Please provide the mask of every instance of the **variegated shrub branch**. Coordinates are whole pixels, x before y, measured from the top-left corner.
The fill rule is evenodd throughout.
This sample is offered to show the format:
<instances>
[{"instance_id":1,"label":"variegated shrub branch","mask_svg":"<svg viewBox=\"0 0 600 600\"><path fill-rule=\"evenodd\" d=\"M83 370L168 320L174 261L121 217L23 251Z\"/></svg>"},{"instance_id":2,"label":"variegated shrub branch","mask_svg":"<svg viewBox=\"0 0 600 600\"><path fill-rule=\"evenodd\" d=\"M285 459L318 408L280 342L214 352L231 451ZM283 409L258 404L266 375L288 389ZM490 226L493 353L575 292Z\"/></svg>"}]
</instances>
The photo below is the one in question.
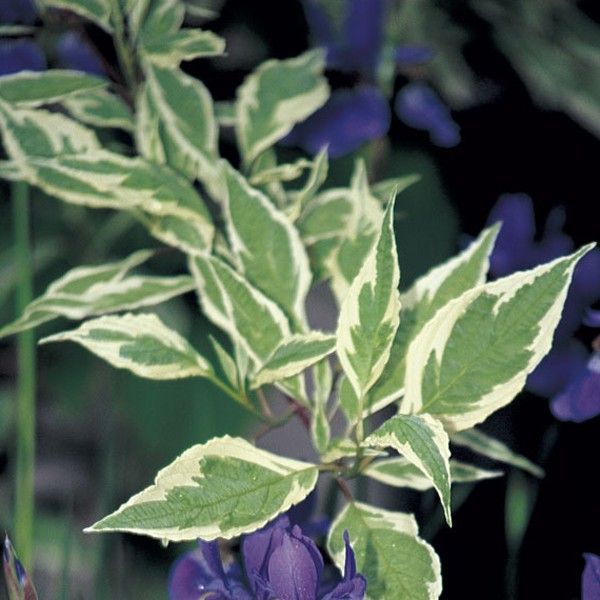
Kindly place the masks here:
<instances>
[{"instance_id":1,"label":"variegated shrub branch","mask_svg":"<svg viewBox=\"0 0 600 600\"><path fill-rule=\"evenodd\" d=\"M322 52L312 51L290 60L269 60L247 77L232 104L219 106L218 117L208 88L181 70L180 61L224 53L224 41L208 31L183 28L184 4L179 0L123 1L45 0L44 4L70 9L115 35L117 50L130 52L131 106L115 93L107 81L72 71L25 72L0 78L0 130L7 159L0 162L0 177L29 184L66 203L128 212L158 240L185 253L190 274L171 278L134 273L153 253L143 249L116 263L75 268L56 281L14 322L0 330L5 337L59 317L83 322L77 327L41 341L75 341L112 365L150 379L206 377L255 414L262 414L258 397L271 385L283 391L305 419L320 460L310 464L268 453L240 438L222 437L190 448L157 475L155 482L87 531L124 531L166 540L230 538L253 531L302 500L314 489L321 471L333 472L337 478L366 477L393 486L436 490L449 525L451 521L451 483L482 480L500 474L450 459L450 443L465 445L482 455L536 472L537 468L473 427L513 400L550 346L575 265L590 247L536 268L488 283L486 273L498 226L486 230L462 253L428 272L402 293L394 231L395 196L416 179L408 176L370 186L364 164L358 161L349 187L323 189L328 169L327 153L281 165L273 146L329 98ZM419 537L415 517L350 500L330 527L328 550L340 569L344 559L343 531L348 529L360 572L367 577L369 598L438 598L442 589L439 559L430 545ZM196 289L202 314L229 337L228 349L215 342L216 365L153 314L140 311ZM305 312L307 293L319 280L328 280L340 310L336 332L312 331ZM133 134L135 157L104 148L95 133L98 128L120 129ZM219 128L234 125L242 170L236 169L218 155ZM340 409L348 423L345 436L331 438L330 417ZM368 417L391 405L395 414L373 430ZM278 423L267 411L262 417L268 425ZM311 372L310 392L304 379Z\"/></svg>"}]
</instances>

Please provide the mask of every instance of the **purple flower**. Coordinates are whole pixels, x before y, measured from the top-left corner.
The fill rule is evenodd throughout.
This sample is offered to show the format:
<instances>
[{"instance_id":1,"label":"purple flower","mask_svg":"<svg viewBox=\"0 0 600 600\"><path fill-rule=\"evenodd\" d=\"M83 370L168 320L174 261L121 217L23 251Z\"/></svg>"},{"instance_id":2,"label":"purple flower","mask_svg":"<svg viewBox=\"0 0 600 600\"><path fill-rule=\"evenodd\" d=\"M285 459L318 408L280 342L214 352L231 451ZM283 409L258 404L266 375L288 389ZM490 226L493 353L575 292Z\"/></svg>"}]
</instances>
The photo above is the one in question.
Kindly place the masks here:
<instances>
[{"instance_id":1,"label":"purple flower","mask_svg":"<svg viewBox=\"0 0 600 600\"><path fill-rule=\"evenodd\" d=\"M600 413L600 371L598 355L590 356L589 351L577 340L572 337L582 324L596 327L600 325L600 317L588 307L600 298L600 250L593 250L583 257L576 267L560 321L554 335L553 348L528 378L526 388L537 394L551 399L551 409L557 419L579 422L586 420ZM573 251L573 240L562 231L565 216L562 208L553 209L548 217L541 238L536 241L535 217L531 198L525 194L505 194L499 198L488 219L489 223L501 221L502 225L494 250L490 258L490 272L494 277L504 276L519 270L528 269Z\"/></svg>"},{"instance_id":2,"label":"purple flower","mask_svg":"<svg viewBox=\"0 0 600 600\"><path fill-rule=\"evenodd\" d=\"M389 129L391 117L387 97L375 86L382 57L384 34L384 24L389 3L384 0L347 0L341 25L336 27L329 16L316 0L304 0L303 5L314 43L325 48L328 69L357 74L358 86L352 89L335 90L326 104L304 122L297 125L283 143L298 145L311 154L317 153L322 147L327 146L330 157L339 157L357 149L364 143L382 137ZM431 95L424 99L429 103L421 112L425 117L425 128L421 119L417 128L424 128L430 131L433 142L442 146L452 146L459 142L458 128L440 99L436 96L436 111L432 110ZM430 48L416 44L397 47L392 51L396 65L410 67L423 64L431 59L433 52ZM407 96L401 96L405 90L400 91L397 102L404 104L412 89L408 86ZM412 98L418 100L414 93Z\"/></svg>"},{"instance_id":3,"label":"purple flower","mask_svg":"<svg viewBox=\"0 0 600 600\"><path fill-rule=\"evenodd\" d=\"M458 125L454 122L448 108L432 88L426 83L420 81L409 83L399 91L394 104L394 108L397 115L405 124L413 128L427 131L433 143L441 147L454 147L460 142L460 134Z\"/></svg>"},{"instance_id":4,"label":"purple flower","mask_svg":"<svg viewBox=\"0 0 600 600\"><path fill-rule=\"evenodd\" d=\"M186 554L175 563L171 571L169 582L169 600L196 600L200 597L210 600L316 600L363 600L366 587L366 579L357 573L354 556L347 533L344 537L346 544L346 560L344 576L331 591L323 595L319 590L323 566L323 559L315 543L303 533L299 526L291 524L288 517L283 515L262 529L242 538L241 548L247 585L243 583L241 574L234 562L227 570L223 567L216 542L209 543L200 541L198 549Z\"/></svg>"},{"instance_id":5,"label":"purple flower","mask_svg":"<svg viewBox=\"0 0 600 600\"><path fill-rule=\"evenodd\" d=\"M594 554L588 553L583 555L586 562L582 577L582 600L598 600L600 597L600 557Z\"/></svg>"},{"instance_id":6,"label":"purple flower","mask_svg":"<svg viewBox=\"0 0 600 600\"><path fill-rule=\"evenodd\" d=\"M566 388L552 399L551 410L557 419L578 422L583 422L600 414L600 353L596 352L592 356L585 367L579 371Z\"/></svg>"},{"instance_id":7,"label":"purple flower","mask_svg":"<svg viewBox=\"0 0 600 600\"><path fill-rule=\"evenodd\" d=\"M0 76L12 74L23 70L40 71L46 69L46 60L41 48L34 41L27 39L2 39L0 42Z\"/></svg>"},{"instance_id":8,"label":"purple flower","mask_svg":"<svg viewBox=\"0 0 600 600\"><path fill-rule=\"evenodd\" d=\"M34 24L37 18L37 11L33 0L0 0L0 23L5 24L18 24L30 25Z\"/></svg>"},{"instance_id":9,"label":"purple flower","mask_svg":"<svg viewBox=\"0 0 600 600\"><path fill-rule=\"evenodd\" d=\"M283 143L301 147L311 154L315 154L327 145L329 157L338 157L353 151L366 142L381 137L387 133L390 123L390 111L387 101L377 89L371 86L365 86L354 89L334 91L326 104L302 123L298 124Z\"/></svg>"},{"instance_id":10,"label":"purple flower","mask_svg":"<svg viewBox=\"0 0 600 600\"><path fill-rule=\"evenodd\" d=\"M84 38L79 32L70 31L61 35L56 44L57 61L60 67L86 72L90 74L102 76L106 74L98 53L94 49Z\"/></svg>"}]
</instances>

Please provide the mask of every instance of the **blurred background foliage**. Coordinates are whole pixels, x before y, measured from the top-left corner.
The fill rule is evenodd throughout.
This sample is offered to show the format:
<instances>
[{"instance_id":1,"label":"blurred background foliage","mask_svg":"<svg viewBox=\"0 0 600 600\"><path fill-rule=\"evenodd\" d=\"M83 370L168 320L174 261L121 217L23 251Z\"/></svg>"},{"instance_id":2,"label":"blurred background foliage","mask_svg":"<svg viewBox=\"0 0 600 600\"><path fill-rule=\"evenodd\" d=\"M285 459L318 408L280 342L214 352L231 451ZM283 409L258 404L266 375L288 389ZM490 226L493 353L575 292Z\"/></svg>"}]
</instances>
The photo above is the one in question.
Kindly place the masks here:
<instances>
[{"instance_id":1,"label":"blurred background foliage","mask_svg":"<svg viewBox=\"0 0 600 600\"><path fill-rule=\"evenodd\" d=\"M431 87L460 131L458 143L438 145L413 121L431 108L423 103L409 119L390 111L388 135L332 160L327 186L347 183L357 154L366 157L373 180L419 172L422 180L399 197L397 232L404 287L429 267L452 255L465 240L480 231L500 193L524 192L532 196L539 229L553 207L566 207L565 231L579 244L599 238L597 169L600 128L600 29L596 2L568 0L392 0L385 30L385 49L373 71L330 69L332 89L354 89L366 82L378 88L389 104L415 81ZM45 347L39 351L36 495L36 583L42 598L164 598L169 564L182 548L162 550L156 543L130 536L84 536L80 530L150 482L156 472L184 449L217 434L247 434L256 424L213 386L202 381L150 382L111 369L76 346ZM600 418L582 424L558 423L549 411L547 401L525 392L521 399L491 418L485 429L544 466L547 474L542 481L514 472L462 494L453 530L437 527L435 518L423 529L442 557L445 598L577 598L583 551L600 553L600 496L593 483L600 441ZM220 58L185 63L185 70L204 81L217 101L230 101L245 75L267 57L286 58L299 54L315 42L301 1L188 0L188 23L210 28L227 40L228 55ZM35 262L35 296L66 270L80 264L99 264L154 244L141 228L125 215L68 207L32 190L32 228ZM114 50L107 34L71 13L53 10L37 16L26 0L0 0L0 71L34 39L49 66L92 67L113 79ZM10 531L14 465L14 410L15 354L11 338L0 344L0 528ZM8 186L0 182L0 324L15 318L13 294L16 278L12 240ZM193 293L160 307L160 316L208 354L207 333L216 334L199 314ZM399 504L417 511L423 525L435 505L433 495L407 494ZM178 253L166 249L152 261L153 272L181 273L183 263ZM394 48L418 46L432 51L424 62L390 58ZM319 4L334 24L343 27L346 0L325 0ZM220 142L223 156L236 160L227 131ZM37 339L61 329L63 321L36 329ZM294 158L302 154L292 141L279 152ZM110 133L112 145L129 146L127 135ZM69 32L79 37L71 51L64 37ZM582 341L589 345L593 334L584 331Z\"/></svg>"}]
</instances>

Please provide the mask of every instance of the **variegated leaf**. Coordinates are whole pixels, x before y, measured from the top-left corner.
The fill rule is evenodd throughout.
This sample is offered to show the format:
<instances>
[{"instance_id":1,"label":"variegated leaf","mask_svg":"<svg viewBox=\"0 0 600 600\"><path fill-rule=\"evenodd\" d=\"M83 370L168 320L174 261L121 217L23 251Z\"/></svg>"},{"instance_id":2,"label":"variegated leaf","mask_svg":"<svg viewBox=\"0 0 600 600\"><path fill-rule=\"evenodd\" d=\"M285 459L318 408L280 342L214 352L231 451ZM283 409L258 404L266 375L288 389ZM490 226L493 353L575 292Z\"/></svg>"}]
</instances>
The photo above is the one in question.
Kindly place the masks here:
<instances>
[{"instance_id":1,"label":"variegated leaf","mask_svg":"<svg viewBox=\"0 0 600 600\"><path fill-rule=\"evenodd\" d=\"M0 77L0 98L9 104L17 104L22 107L31 107L58 102L79 94L101 89L107 86L108 82L103 79L77 71L53 69L39 72L29 71L23 71L10 75Z\"/></svg>"},{"instance_id":2,"label":"variegated leaf","mask_svg":"<svg viewBox=\"0 0 600 600\"><path fill-rule=\"evenodd\" d=\"M544 477L544 470L525 457L515 452L503 443L478 429L469 429L454 433L450 438L451 443L456 445L465 447L481 455L494 460L517 467L539 478Z\"/></svg>"},{"instance_id":3,"label":"variegated leaf","mask_svg":"<svg viewBox=\"0 0 600 600\"><path fill-rule=\"evenodd\" d=\"M364 406L371 412L375 412L401 397L404 389L404 377L406 365L406 355L409 345L425 324L434 316L437 311L450 301L470 289L484 282L489 266L489 259L499 228L495 225L483 231L479 237L465 250L441 265L434 268L413 283L409 290L401 295L402 312L401 321L394 339L387 367L379 380L369 393Z\"/></svg>"},{"instance_id":4,"label":"variegated leaf","mask_svg":"<svg viewBox=\"0 0 600 600\"><path fill-rule=\"evenodd\" d=\"M143 37L148 39L157 38L174 34L179 30L183 23L185 15L185 3L181 0L136 0L135 4L140 6L130 16L130 27L134 33L138 31L138 36Z\"/></svg>"},{"instance_id":5,"label":"variegated leaf","mask_svg":"<svg viewBox=\"0 0 600 600\"><path fill-rule=\"evenodd\" d=\"M84 153L99 149L100 145L93 131L59 113L53 113L40 109L16 108L0 99L0 130L2 134L4 149L10 158L17 161L22 161L30 157L53 157L66 154ZM20 171L29 170L26 165L18 165Z\"/></svg>"},{"instance_id":6,"label":"variegated leaf","mask_svg":"<svg viewBox=\"0 0 600 600\"><path fill-rule=\"evenodd\" d=\"M428 413L441 420L449 432L471 428L489 415L510 402L523 387L528 374L534 369L551 347L554 330L559 320L573 270L579 259L591 249L590 245L567 257L560 258L531 270L515 274L470 290L438 311L413 340L408 350L405 383L405 395L400 405L400 411L404 413Z\"/></svg>"},{"instance_id":7,"label":"variegated leaf","mask_svg":"<svg viewBox=\"0 0 600 600\"><path fill-rule=\"evenodd\" d=\"M260 369L253 378L252 387L256 388L269 383L277 382L301 373L306 369L334 351L335 347L335 336L315 331L305 334L297 334L283 339L273 353L262 365Z\"/></svg>"},{"instance_id":8,"label":"variegated leaf","mask_svg":"<svg viewBox=\"0 0 600 600\"><path fill-rule=\"evenodd\" d=\"M235 344L239 343L254 362L259 365L268 359L284 338L289 337L290 331L287 319L279 307L255 288L242 276L218 258L206 255L190 258L189 266L196 283L199 298L204 314L216 325L226 332Z\"/></svg>"},{"instance_id":9,"label":"variegated leaf","mask_svg":"<svg viewBox=\"0 0 600 600\"><path fill-rule=\"evenodd\" d=\"M223 55L225 48L225 40L211 32L198 29L183 29L174 33L160 36L144 36L142 43L141 53L151 63L159 67L167 69L177 68L182 61L188 61L196 58Z\"/></svg>"},{"instance_id":10,"label":"variegated leaf","mask_svg":"<svg viewBox=\"0 0 600 600\"><path fill-rule=\"evenodd\" d=\"M210 341L222 370L227 380L234 389L238 389L242 383L241 378L238 373L238 369L235 361L225 349L213 336L209 336Z\"/></svg>"},{"instance_id":11,"label":"variegated leaf","mask_svg":"<svg viewBox=\"0 0 600 600\"><path fill-rule=\"evenodd\" d=\"M59 156L52 158L27 157L25 161L17 161L27 181L50 195L70 203L96 208L110 208L118 210L132 210L157 238L190 254L198 254L211 246L214 229L210 215L203 201L191 184L169 169L137 158L128 158L102 149L78 155Z\"/></svg>"},{"instance_id":12,"label":"variegated leaf","mask_svg":"<svg viewBox=\"0 0 600 600\"><path fill-rule=\"evenodd\" d=\"M364 444L369 447L381 448L392 447L412 463L427 477L431 480L440 498L447 522L451 527L452 519L450 504L451 500L450 490L449 439L441 423L429 415L396 415L386 421L365 440Z\"/></svg>"},{"instance_id":13,"label":"variegated leaf","mask_svg":"<svg viewBox=\"0 0 600 600\"><path fill-rule=\"evenodd\" d=\"M41 340L42 344L51 342L70 341L76 342L117 368L126 369L139 376L150 379L167 380L191 377L207 377L213 374L212 367L181 335L167 327L155 314L128 314L116 316L106 316L86 321L77 329L53 335Z\"/></svg>"},{"instance_id":14,"label":"variegated leaf","mask_svg":"<svg viewBox=\"0 0 600 600\"><path fill-rule=\"evenodd\" d=\"M330 425L327 413L327 404L332 390L333 380L333 375L331 366L328 358L324 358L315 365L312 370L313 378L313 399L311 415L311 427L310 425L311 436L314 446L320 454L324 454L329 446L331 435Z\"/></svg>"},{"instance_id":15,"label":"variegated leaf","mask_svg":"<svg viewBox=\"0 0 600 600\"><path fill-rule=\"evenodd\" d=\"M418 491L426 491L433 488L432 480L410 461L402 456L372 462L362 474L383 483L394 487L414 489ZM471 483L500 477L505 474L501 471L483 469L467 463L450 459L450 478L452 483Z\"/></svg>"},{"instance_id":16,"label":"variegated leaf","mask_svg":"<svg viewBox=\"0 0 600 600\"><path fill-rule=\"evenodd\" d=\"M341 306L336 335L337 339L337 351L342 367L360 402L382 373L389 356L391 346L399 321L400 304L398 288L400 276L393 228L394 200L388 205L379 237L376 243L353 282L346 298Z\"/></svg>"},{"instance_id":17,"label":"variegated leaf","mask_svg":"<svg viewBox=\"0 0 600 600\"><path fill-rule=\"evenodd\" d=\"M134 496L116 511L86 530L92 532L124 531L172 541L201 539L230 538L256 530L278 515L304 499L316 485L318 471L315 465L278 456L256 448L243 439L225 436L188 449L172 463L158 473L154 484Z\"/></svg>"},{"instance_id":18,"label":"variegated leaf","mask_svg":"<svg viewBox=\"0 0 600 600\"><path fill-rule=\"evenodd\" d=\"M71 11L85 18L90 20L108 32L112 30L110 23L111 7L111 0L38 0L43 7L51 8L58 8Z\"/></svg>"},{"instance_id":19,"label":"variegated leaf","mask_svg":"<svg viewBox=\"0 0 600 600\"><path fill-rule=\"evenodd\" d=\"M130 275L126 277L127 270L146 259L151 253L142 250L122 262L92 267L79 267L72 270L49 286L46 292L27 306L23 314L14 322L0 329L0 338L32 328L61 316L71 319L79 320L87 317L156 305L194 289L193 279L187 276L165 277Z\"/></svg>"},{"instance_id":20,"label":"variegated leaf","mask_svg":"<svg viewBox=\"0 0 600 600\"><path fill-rule=\"evenodd\" d=\"M232 250L241 270L249 281L282 308L295 329L301 331L306 328L305 302L312 278L310 271L308 258L298 232L283 213L276 209L266 196L251 187L242 175L231 167L228 163L224 163L223 174L228 190L224 208L227 230Z\"/></svg>"},{"instance_id":21,"label":"variegated leaf","mask_svg":"<svg viewBox=\"0 0 600 600\"><path fill-rule=\"evenodd\" d=\"M323 51L313 50L295 58L284 60L269 60L249 75L238 90L236 108L236 121L238 141L245 164L249 165L257 158L259 154L290 132L295 123L302 121L325 103L329 95L329 88L322 74L325 66Z\"/></svg>"},{"instance_id":22,"label":"variegated leaf","mask_svg":"<svg viewBox=\"0 0 600 600\"><path fill-rule=\"evenodd\" d=\"M421 600L435 600L441 595L442 587L440 562L438 556L430 545L418 536L418 527L413 515L389 511L358 502L354 502L347 505L331 526L327 541L327 550L340 570L344 569L345 555L345 547L342 534L346 529L349 533L350 542L355 554L357 572L363 574L367 581L366 600L400 599Z\"/></svg>"},{"instance_id":23,"label":"variegated leaf","mask_svg":"<svg viewBox=\"0 0 600 600\"><path fill-rule=\"evenodd\" d=\"M304 158L301 158L292 163L265 165L261 165L260 156L254 164L249 182L254 186L259 186L266 185L273 182L283 182L292 181L301 177L304 171L312 167L314 163Z\"/></svg>"},{"instance_id":24,"label":"variegated leaf","mask_svg":"<svg viewBox=\"0 0 600 600\"><path fill-rule=\"evenodd\" d=\"M383 212L378 199L374 197L370 191L365 164L361 160L356 162L356 167L353 175L350 189L345 191L346 201L349 205L349 209L339 207L339 200L335 202L334 206L327 206L327 214L331 216L331 210L340 210L341 214L337 219L343 218L344 226L331 250L326 251L325 256L321 259L328 275L331 279L331 288L340 307L348 292L351 284L357 275L378 236L383 218Z\"/></svg>"},{"instance_id":25,"label":"variegated leaf","mask_svg":"<svg viewBox=\"0 0 600 600\"><path fill-rule=\"evenodd\" d=\"M290 193L290 204L286 209L286 213L292 222L296 221L303 211L305 206L313 199L327 178L328 172L328 158L327 149L323 148L317 155L312 163L310 171L307 180L304 185L299 191Z\"/></svg>"},{"instance_id":26,"label":"variegated leaf","mask_svg":"<svg viewBox=\"0 0 600 600\"><path fill-rule=\"evenodd\" d=\"M117 128L130 132L134 130L133 116L129 108L120 97L103 89L93 89L70 97L62 101L64 108L76 119L88 125L101 128Z\"/></svg>"},{"instance_id":27,"label":"variegated leaf","mask_svg":"<svg viewBox=\"0 0 600 600\"><path fill-rule=\"evenodd\" d=\"M421 176L417 174L412 174L410 175L395 177L380 181L372 185L371 190L372 194L379 199L382 203L386 203L392 195L399 194L416 183L421 180Z\"/></svg>"},{"instance_id":28,"label":"variegated leaf","mask_svg":"<svg viewBox=\"0 0 600 600\"><path fill-rule=\"evenodd\" d=\"M217 127L210 93L201 82L185 74L178 69L170 69L148 66L146 70L146 81L138 96L136 131L136 140L138 149L143 156L160 164L167 164L190 179L199 179L215 197L220 197L222 188L217 167Z\"/></svg>"}]
</instances>

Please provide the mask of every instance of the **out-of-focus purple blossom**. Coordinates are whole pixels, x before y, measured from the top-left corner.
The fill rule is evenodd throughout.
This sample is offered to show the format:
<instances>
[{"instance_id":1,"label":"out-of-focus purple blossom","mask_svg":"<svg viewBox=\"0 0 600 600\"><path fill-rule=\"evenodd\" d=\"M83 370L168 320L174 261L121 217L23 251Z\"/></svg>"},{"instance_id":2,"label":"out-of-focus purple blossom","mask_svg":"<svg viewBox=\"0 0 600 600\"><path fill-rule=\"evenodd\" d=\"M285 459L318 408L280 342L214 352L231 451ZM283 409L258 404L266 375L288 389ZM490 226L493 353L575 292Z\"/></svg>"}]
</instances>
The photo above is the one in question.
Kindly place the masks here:
<instances>
[{"instance_id":1,"label":"out-of-focus purple blossom","mask_svg":"<svg viewBox=\"0 0 600 600\"><path fill-rule=\"evenodd\" d=\"M358 74L359 88L334 91L325 106L303 123L298 124L284 143L297 145L313 155L327 144L330 157L338 157L353 151L365 143L386 134L390 124L390 111L387 97L375 87L382 55L384 36L384 24L389 3L384 0L347 0L341 26L337 28L317 0L303 0L303 6L314 43L325 48L328 69ZM411 85L421 86L425 84L410 84L399 93L396 103L403 106L408 101L424 101L428 103L420 112L420 118L415 116L420 107L405 107L402 112L411 111L412 116L404 121L411 126L429 131L431 139L435 144L446 147L456 145L460 140L458 127L451 118L448 110L434 92L421 98L411 92ZM424 64L433 57L433 49L420 45L414 44L394 48L393 55L396 65L410 67ZM400 97L407 88L406 97ZM433 107L432 93L436 102Z\"/></svg>"},{"instance_id":2,"label":"out-of-focus purple blossom","mask_svg":"<svg viewBox=\"0 0 600 600\"><path fill-rule=\"evenodd\" d=\"M105 71L99 56L95 50L89 45L80 33L72 31L61 34L56 44L57 62L61 67L85 72L91 74L103 76Z\"/></svg>"},{"instance_id":3,"label":"out-of-focus purple blossom","mask_svg":"<svg viewBox=\"0 0 600 600\"><path fill-rule=\"evenodd\" d=\"M329 157L338 157L353 151L366 142L385 135L390 126L390 112L388 103L377 89L371 86L363 86L359 88L334 91L326 104L306 120L295 127L284 143L302 147L313 155L327 145Z\"/></svg>"},{"instance_id":4,"label":"out-of-focus purple blossom","mask_svg":"<svg viewBox=\"0 0 600 600\"><path fill-rule=\"evenodd\" d=\"M421 65L431 61L434 55L434 51L430 47L421 45L402 45L394 49L394 59L397 65L401 67L407 67Z\"/></svg>"},{"instance_id":5,"label":"out-of-focus purple blossom","mask_svg":"<svg viewBox=\"0 0 600 600\"><path fill-rule=\"evenodd\" d=\"M0 42L0 76L16 73L23 70L40 71L44 70L47 66L45 57L40 47L34 41L27 39L2 39Z\"/></svg>"},{"instance_id":6,"label":"out-of-focus purple blossom","mask_svg":"<svg viewBox=\"0 0 600 600\"><path fill-rule=\"evenodd\" d=\"M344 72L358 72L364 75L367 79L371 79L378 65L382 48L383 34L383 26L385 11L385 0L347 0L345 12L341 31L336 31L326 14L316 0L305 0L304 6L308 24L316 43L325 48L327 64L329 68Z\"/></svg>"},{"instance_id":7,"label":"out-of-focus purple blossom","mask_svg":"<svg viewBox=\"0 0 600 600\"><path fill-rule=\"evenodd\" d=\"M594 554L588 553L583 555L586 562L584 570L582 574L582 600L598 600L600 597L600 557Z\"/></svg>"},{"instance_id":8,"label":"out-of-focus purple blossom","mask_svg":"<svg viewBox=\"0 0 600 600\"><path fill-rule=\"evenodd\" d=\"M551 399L551 410L558 419L580 422L600 414L600 377L597 354L592 357L582 344L572 337L582 324L595 327L600 326L600 320L594 311L589 311L589 306L600 299L600 250L594 249L582 258L575 269L561 318L554 335L553 348L528 378L527 388L537 394ZM562 231L565 216L562 208L554 209L549 215L541 238L536 240L535 217L531 198L525 194L506 194L501 196L489 215L489 223L501 221L502 225L494 250L490 258L490 273L497 278L521 270L528 269L571 252L574 246L572 239Z\"/></svg>"},{"instance_id":9,"label":"out-of-focus purple blossom","mask_svg":"<svg viewBox=\"0 0 600 600\"><path fill-rule=\"evenodd\" d=\"M443 147L454 147L460 142L460 130L458 126L453 120L448 108L434 90L427 83L419 81L410 83L403 87L398 93L394 105L397 116L408 126L428 132L431 140L434 144Z\"/></svg>"},{"instance_id":10,"label":"out-of-focus purple blossom","mask_svg":"<svg viewBox=\"0 0 600 600\"><path fill-rule=\"evenodd\" d=\"M347 533L345 534L346 550L346 564L343 578L333 589L324 595L320 594L319 587L323 566L323 559L314 542L296 525L292 526L287 516L283 515L262 529L244 537L241 546L247 586L243 583L239 571L234 565L227 570L223 567L216 542L209 543L200 541L197 549L181 557L173 566L169 581L169 600L196 600L200 597L212 600L270 600L274 598L282 600L363 600L366 587L366 579L357 573L354 556Z\"/></svg>"},{"instance_id":11,"label":"out-of-focus purple blossom","mask_svg":"<svg viewBox=\"0 0 600 600\"><path fill-rule=\"evenodd\" d=\"M33 0L0 0L0 24L17 24L30 25L34 24L37 18L37 11Z\"/></svg>"},{"instance_id":12,"label":"out-of-focus purple blossom","mask_svg":"<svg viewBox=\"0 0 600 600\"><path fill-rule=\"evenodd\" d=\"M583 422L600 414L600 353L594 353L584 368L580 370L565 389L551 400L551 410L556 418L575 422Z\"/></svg>"}]
</instances>

